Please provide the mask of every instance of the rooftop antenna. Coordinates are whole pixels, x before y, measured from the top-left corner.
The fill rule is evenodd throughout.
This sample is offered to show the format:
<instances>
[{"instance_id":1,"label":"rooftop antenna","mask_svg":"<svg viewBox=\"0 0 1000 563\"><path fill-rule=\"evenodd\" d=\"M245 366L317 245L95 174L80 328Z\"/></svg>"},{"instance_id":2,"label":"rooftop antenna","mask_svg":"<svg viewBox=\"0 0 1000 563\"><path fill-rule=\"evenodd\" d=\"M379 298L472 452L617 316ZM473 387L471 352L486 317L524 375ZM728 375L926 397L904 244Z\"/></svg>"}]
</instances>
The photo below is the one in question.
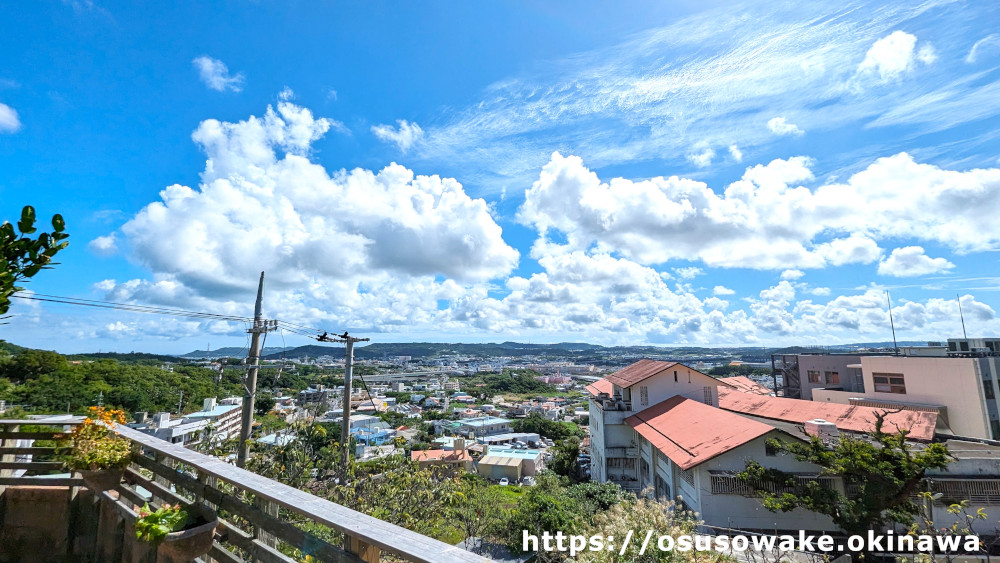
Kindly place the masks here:
<instances>
[{"instance_id":1,"label":"rooftop antenna","mask_svg":"<svg viewBox=\"0 0 1000 563\"><path fill-rule=\"evenodd\" d=\"M966 328L964 322L964 315L962 309L961 300L960 295L956 294L957 299L959 308L963 331L963 338L967 340Z\"/></svg>"},{"instance_id":2,"label":"rooftop antenna","mask_svg":"<svg viewBox=\"0 0 1000 563\"><path fill-rule=\"evenodd\" d=\"M893 319L891 309L891 301L890 296L888 291L886 291L886 294L888 306L890 321L892 332L894 345L894 349L896 356L899 353L896 338Z\"/></svg>"}]
</instances>

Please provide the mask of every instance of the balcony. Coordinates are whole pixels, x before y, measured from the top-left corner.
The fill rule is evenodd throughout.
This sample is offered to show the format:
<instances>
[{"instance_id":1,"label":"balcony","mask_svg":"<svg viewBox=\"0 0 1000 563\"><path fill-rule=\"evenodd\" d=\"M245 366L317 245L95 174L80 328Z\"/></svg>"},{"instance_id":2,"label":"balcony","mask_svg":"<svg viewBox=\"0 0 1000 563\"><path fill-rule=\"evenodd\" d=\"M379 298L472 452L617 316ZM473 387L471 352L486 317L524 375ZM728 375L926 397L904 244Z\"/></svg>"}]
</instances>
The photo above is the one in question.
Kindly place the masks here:
<instances>
[{"instance_id":1,"label":"balcony","mask_svg":"<svg viewBox=\"0 0 1000 563\"><path fill-rule=\"evenodd\" d=\"M50 440L62 437L58 431L20 431L22 425L74 426L78 421L53 420L0 420L0 562L153 562L158 560L149 545L136 541L130 527L137 517L132 507L148 502L190 505L199 503L218 511L220 522L211 551L194 561L235 563L250 561L293 563L301 560L286 556L279 548L296 548L316 561L378 562L383 553L393 560L424 562L483 562L487 560L459 548L399 527L210 457L120 425L115 429L133 443L137 455L118 488L100 493L89 491L77 477L44 477L61 468L58 462L37 460L53 456L55 448L26 446L19 440ZM311 522L344 534L343 546L329 543L295 526Z\"/></svg>"}]
</instances>

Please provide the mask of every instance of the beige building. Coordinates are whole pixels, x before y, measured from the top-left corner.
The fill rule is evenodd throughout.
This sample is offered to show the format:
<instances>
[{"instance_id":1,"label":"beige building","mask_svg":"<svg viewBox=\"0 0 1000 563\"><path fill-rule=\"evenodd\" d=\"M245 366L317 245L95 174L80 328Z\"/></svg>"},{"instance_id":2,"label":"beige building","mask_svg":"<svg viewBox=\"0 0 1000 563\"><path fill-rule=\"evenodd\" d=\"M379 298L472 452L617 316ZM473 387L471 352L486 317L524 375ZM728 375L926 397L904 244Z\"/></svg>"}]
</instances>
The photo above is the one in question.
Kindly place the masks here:
<instances>
[{"instance_id":1,"label":"beige building","mask_svg":"<svg viewBox=\"0 0 1000 563\"><path fill-rule=\"evenodd\" d=\"M852 405L927 411L939 414L939 431L960 436L1000 440L1000 407L997 400L1000 390L997 377L1000 372L1000 357L931 357L915 356L860 356L860 363L849 366L859 372L862 383L861 389L814 388L811 392L812 400Z\"/></svg>"}]
</instances>

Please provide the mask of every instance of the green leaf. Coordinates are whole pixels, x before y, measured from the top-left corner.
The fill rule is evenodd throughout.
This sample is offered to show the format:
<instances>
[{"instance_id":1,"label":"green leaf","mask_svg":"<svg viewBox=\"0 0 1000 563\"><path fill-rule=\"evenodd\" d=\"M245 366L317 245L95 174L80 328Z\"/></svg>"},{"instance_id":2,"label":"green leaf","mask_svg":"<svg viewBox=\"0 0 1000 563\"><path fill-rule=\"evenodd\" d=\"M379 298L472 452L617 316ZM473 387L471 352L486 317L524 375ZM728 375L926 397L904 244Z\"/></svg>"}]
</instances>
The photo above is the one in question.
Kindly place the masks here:
<instances>
[{"instance_id":1,"label":"green leaf","mask_svg":"<svg viewBox=\"0 0 1000 563\"><path fill-rule=\"evenodd\" d=\"M65 230L65 223L63 218L61 214L55 214L52 219L52 225L55 232L60 233Z\"/></svg>"}]
</instances>

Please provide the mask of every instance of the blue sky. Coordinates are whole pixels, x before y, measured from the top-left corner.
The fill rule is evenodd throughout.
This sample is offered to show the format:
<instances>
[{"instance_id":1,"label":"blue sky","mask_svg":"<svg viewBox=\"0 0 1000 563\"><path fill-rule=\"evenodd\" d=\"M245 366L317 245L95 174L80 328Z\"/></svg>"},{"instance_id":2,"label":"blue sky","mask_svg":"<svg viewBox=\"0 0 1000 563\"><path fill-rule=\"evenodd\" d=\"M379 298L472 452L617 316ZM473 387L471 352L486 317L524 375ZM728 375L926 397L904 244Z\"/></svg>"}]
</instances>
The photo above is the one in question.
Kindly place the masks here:
<instances>
[{"instance_id":1,"label":"blue sky","mask_svg":"<svg viewBox=\"0 0 1000 563\"><path fill-rule=\"evenodd\" d=\"M250 315L257 273L267 271L266 315L310 326L364 333L377 341L582 341L605 344L740 345L853 342L890 339L884 291L891 291L899 338L936 340L959 335L958 297L971 335L998 334L1000 221L1000 6L986 2L818 2L800 3L646 2L444 3L177 2L154 10L128 3L70 0L2 8L0 87L0 217L14 219L24 204L65 216L72 241L58 265L27 284L33 292ZM177 351L245 343L244 326L17 302L0 339L59 350ZM306 342L296 335L283 334L287 346Z\"/></svg>"}]
</instances>

